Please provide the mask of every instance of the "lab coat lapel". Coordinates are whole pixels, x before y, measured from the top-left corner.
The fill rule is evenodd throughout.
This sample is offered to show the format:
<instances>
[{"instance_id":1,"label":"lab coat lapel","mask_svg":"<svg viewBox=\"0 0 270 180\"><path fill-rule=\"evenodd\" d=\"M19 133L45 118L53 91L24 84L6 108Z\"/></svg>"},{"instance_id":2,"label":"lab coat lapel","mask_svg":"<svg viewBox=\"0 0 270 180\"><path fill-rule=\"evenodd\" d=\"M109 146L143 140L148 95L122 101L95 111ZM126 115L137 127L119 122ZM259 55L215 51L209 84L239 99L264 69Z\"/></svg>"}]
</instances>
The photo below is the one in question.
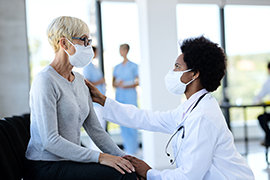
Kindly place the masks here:
<instances>
[{"instance_id":1,"label":"lab coat lapel","mask_svg":"<svg viewBox=\"0 0 270 180\"><path fill-rule=\"evenodd\" d=\"M179 108L179 113L177 113L177 117L174 117L174 118L176 122L176 126L177 124L176 128L178 128L178 127L181 123L183 119L184 113L184 108L183 104L185 103L181 104L181 106Z\"/></svg>"}]
</instances>

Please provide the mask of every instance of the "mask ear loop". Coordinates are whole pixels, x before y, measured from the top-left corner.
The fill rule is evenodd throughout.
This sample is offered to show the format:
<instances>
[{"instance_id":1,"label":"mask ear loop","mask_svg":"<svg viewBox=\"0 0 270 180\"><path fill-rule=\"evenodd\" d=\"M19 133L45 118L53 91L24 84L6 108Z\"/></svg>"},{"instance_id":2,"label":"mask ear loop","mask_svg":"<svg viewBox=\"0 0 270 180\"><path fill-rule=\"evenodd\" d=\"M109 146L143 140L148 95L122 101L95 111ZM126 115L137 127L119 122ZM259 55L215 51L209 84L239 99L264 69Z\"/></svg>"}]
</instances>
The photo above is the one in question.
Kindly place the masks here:
<instances>
[{"instance_id":1,"label":"mask ear loop","mask_svg":"<svg viewBox=\"0 0 270 180\"><path fill-rule=\"evenodd\" d=\"M188 72L192 70L193 69L189 69L187 70L181 72L183 73Z\"/></svg>"},{"instance_id":2,"label":"mask ear loop","mask_svg":"<svg viewBox=\"0 0 270 180\"><path fill-rule=\"evenodd\" d=\"M70 55L63 47L63 49L67 54L70 58Z\"/></svg>"},{"instance_id":3,"label":"mask ear loop","mask_svg":"<svg viewBox=\"0 0 270 180\"><path fill-rule=\"evenodd\" d=\"M193 79L184 85L186 85L186 86L193 82L195 79Z\"/></svg>"},{"instance_id":4,"label":"mask ear loop","mask_svg":"<svg viewBox=\"0 0 270 180\"><path fill-rule=\"evenodd\" d=\"M75 47L75 45L71 42L68 38L64 37L69 43ZM70 58L70 54L63 48L63 49L68 55ZM75 49L76 49L77 48L75 48Z\"/></svg>"},{"instance_id":5,"label":"mask ear loop","mask_svg":"<svg viewBox=\"0 0 270 180\"><path fill-rule=\"evenodd\" d=\"M69 43L73 45L75 48L75 46L69 39L65 37L65 39L69 41Z\"/></svg>"},{"instance_id":6,"label":"mask ear loop","mask_svg":"<svg viewBox=\"0 0 270 180\"><path fill-rule=\"evenodd\" d=\"M186 86L190 84L191 83L197 79L192 78L192 80L185 84ZM189 69L185 71L183 71L183 73L191 71L193 69Z\"/></svg>"}]
</instances>

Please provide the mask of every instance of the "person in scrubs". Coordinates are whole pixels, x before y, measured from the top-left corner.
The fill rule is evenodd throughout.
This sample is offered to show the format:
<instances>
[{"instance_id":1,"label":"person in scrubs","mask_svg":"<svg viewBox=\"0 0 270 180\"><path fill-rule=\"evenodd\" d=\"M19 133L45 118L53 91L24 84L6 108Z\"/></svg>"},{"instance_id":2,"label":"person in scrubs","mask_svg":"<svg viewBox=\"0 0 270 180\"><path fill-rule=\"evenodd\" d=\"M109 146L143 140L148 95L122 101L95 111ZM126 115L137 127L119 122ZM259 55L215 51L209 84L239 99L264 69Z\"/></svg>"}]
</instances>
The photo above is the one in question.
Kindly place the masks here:
<instances>
[{"instance_id":1,"label":"person in scrubs","mask_svg":"<svg viewBox=\"0 0 270 180\"><path fill-rule=\"evenodd\" d=\"M106 90L106 86L105 81L103 74L101 70L98 66L94 65L93 62L90 62L83 70L83 74L87 80L97 87L100 92L105 95ZM103 107L97 103L93 103L93 106L96 114L100 123L104 130L106 130L107 126L107 122L103 119L102 120ZM90 138L90 141L89 148L96 150L100 150ZM94 54L93 60L98 60L96 59L97 53L97 48L94 46L92 46L92 47Z\"/></svg>"},{"instance_id":2,"label":"person in scrubs","mask_svg":"<svg viewBox=\"0 0 270 180\"><path fill-rule=\"evenodd\" d=\"M126 104L131 104L137 107L137 95L136 88L139 84L138 71L138 65L130 61L127 57L130 48L128 44L123 44L121 45L120 46L120 54L123 58L123 62L119 64L114 68L113 75L113 85L116 89L116 96L115 98L118 102ZM122 135L124 149L126 153L131 155L135 155L139 147L138 137L138 133L136 129L131 128L124 126L120 126L121 130L121 137Z\"/></svg>"},{"instance_id":3,"label":"person in scrubs","mask_svg":"<svg viewBox=\"0 0 270 180\"><path fill-rule=\"evenodd\" d=\"M104 106L104 111L103 118L109 121L130 127L159 132L168 133L172 135L165 147L166 155L169 156L171 164L176 164L176 169L167 169L160 171L152 168L143 161L131 156L125 156L126 159L130 160L135 168L137 175L148 180L251 180L255 179L253 173L246 161L236 150L231 132L228 128L224 117L217 101L210 93L216 90L220 85L226 69L226 57L222 48L201 35L200 37L185 39L180 46L182 52L176 60L174 69L169 71L165 78L165 83L168 91L175 95L185 94L187 100L175 109L165 112L153 112L149 110L143 110L131 105L125 105L106 97L100 93L93 85L86 81L91 93L93 101L97 102ZM173 147L174 155L167 151L167 147L171 144Z\"/></svg>"},{"instance_id":4,"label":"person in scrubs","mask_svg":"<svg viewBox=\"0 0 270 180\"><path fill-rule=\"evenodd\" d=\"M265 113L258 116L258 120L261 127L265 133L265 136L264 141L261 142L261 145L264 146L269 147L270 145L270 130L268 124L268 123L270 120L270 113ZM270 102L263 102L264 97L265 97L268 95L270 95L270 61L267 66L268 74L269 75L266 81L263 85L263 86L258 95L256 95L253 99L253 104L265 104Z\"/></svg>"}]
</instances>

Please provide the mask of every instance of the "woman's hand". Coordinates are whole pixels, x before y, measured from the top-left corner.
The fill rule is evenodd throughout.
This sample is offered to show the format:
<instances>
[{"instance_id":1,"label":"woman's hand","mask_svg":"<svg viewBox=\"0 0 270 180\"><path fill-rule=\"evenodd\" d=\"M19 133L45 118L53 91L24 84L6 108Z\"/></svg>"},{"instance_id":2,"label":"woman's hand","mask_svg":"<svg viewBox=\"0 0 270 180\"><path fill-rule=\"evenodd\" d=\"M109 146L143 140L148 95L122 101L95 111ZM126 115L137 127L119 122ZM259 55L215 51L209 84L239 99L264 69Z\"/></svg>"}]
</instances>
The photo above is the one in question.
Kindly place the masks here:
<instances>
[{"instance_id":1,"label":"woman's hand","mask_svg":"<svg viewBox=\"0 0 270 180\"><path fill-rule=\"evenodd\" d=\"M148 164L141 160L135 157L127 155L128 156L124 156L124 158L130 161L135 168L136 172L136 174L140 177L144 179L146 179L147 173L148 170L151 169L152 169Z\"/></svg>"},{"instance_id":2,"label":"woman's hand","mask_svg":"<svg viewBox=\"0 0 270 180\"><path fill-rule=\"evenodd\" d=\"M86 79L85 78L85 83L88 87L90 91L90 92L93 102L99 103L100 105L104 106L106 98L106 96L105 96L91 83Z\"/></svg>"},{"instance_id":3,"label":"woman's hand","mask_svg":"<svg viewBox=\"0 0 270 180\"><path fill-rule=\"evenodd\" d=\"M135 170L132 164L127 160L121 157L110 155L111 154L100 153L99 159L99 163L105 165L112 167L119 171L120 173L125 174L124 170L129 173L135 172Z\"/></svg>"}]
</instances>

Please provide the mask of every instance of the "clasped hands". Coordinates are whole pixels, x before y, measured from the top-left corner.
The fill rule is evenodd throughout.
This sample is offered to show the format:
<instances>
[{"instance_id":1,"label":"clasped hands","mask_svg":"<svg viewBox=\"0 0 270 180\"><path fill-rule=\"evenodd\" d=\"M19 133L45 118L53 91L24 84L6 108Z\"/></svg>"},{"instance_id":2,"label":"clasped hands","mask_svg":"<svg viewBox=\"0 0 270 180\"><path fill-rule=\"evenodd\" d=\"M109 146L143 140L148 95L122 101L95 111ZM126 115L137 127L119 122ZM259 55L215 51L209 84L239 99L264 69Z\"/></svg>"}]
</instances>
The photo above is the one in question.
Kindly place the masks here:
<instances>
[{"instance_id":1,"label":"clasped hands","mask_svg":"<svg viewBox=\"0 0 270 180\"><path fill-rule=\"evenodd\" d=\"M103 165L109 166L114 168L118 171L123 174L125 174L125 171L129 173L134 172L136 172L137 176L139 180L145 180L147 175L147 171L152 168L148 165L148 164L141 160L135 157L127 155L122 157L115 156L108 154L104 153L100 153L99 159L99 163Z\"/></svg>"},{"instance_id":2,"label":"clasped hands","mask_svg":"<svg viewBox=\"0 0 270 180\"><path fill-rule=\"evenodd\" d=\"M119 171L119 172L124 173L123 169L129 172L131 172L130 170L134 171L134 169L131 167L133 166L138 177L141 179L146 179L146 175L148 170L152 168L146 163L144 161L132 156L127 155L123 157L124 159L128 160L129 162L122 162L121 157L114 157L110 155L106 154L102 154L100 158L100 163L106 165L113 167ZM104 106L106 100L106 96L105 96L99 92L99 90L92 84L87 80L85 80L85 83L88 87L91 93L91 95L93 102L99 103L100 105ZM113 161L108 161L108 159L113 159ZM133 165L130 165L129 163L130 162ZM103 157L106 156L107 158Z\"/></svg>"},{"instance_id":3,"label":"clasped hands","mask_svg":"<svg viewBox=\"0 0 270 180\"><path fill-rule=\"evenodd\" d=\"M152 169L148 164L144 162L144 161L132 156L127 155L122 158L124 158L130 161L133 166L134 166L135 170L136 173L139 178L143 180L146 179L147 175L147 171L151 169Z\"/></svg>"}]
</instances>

